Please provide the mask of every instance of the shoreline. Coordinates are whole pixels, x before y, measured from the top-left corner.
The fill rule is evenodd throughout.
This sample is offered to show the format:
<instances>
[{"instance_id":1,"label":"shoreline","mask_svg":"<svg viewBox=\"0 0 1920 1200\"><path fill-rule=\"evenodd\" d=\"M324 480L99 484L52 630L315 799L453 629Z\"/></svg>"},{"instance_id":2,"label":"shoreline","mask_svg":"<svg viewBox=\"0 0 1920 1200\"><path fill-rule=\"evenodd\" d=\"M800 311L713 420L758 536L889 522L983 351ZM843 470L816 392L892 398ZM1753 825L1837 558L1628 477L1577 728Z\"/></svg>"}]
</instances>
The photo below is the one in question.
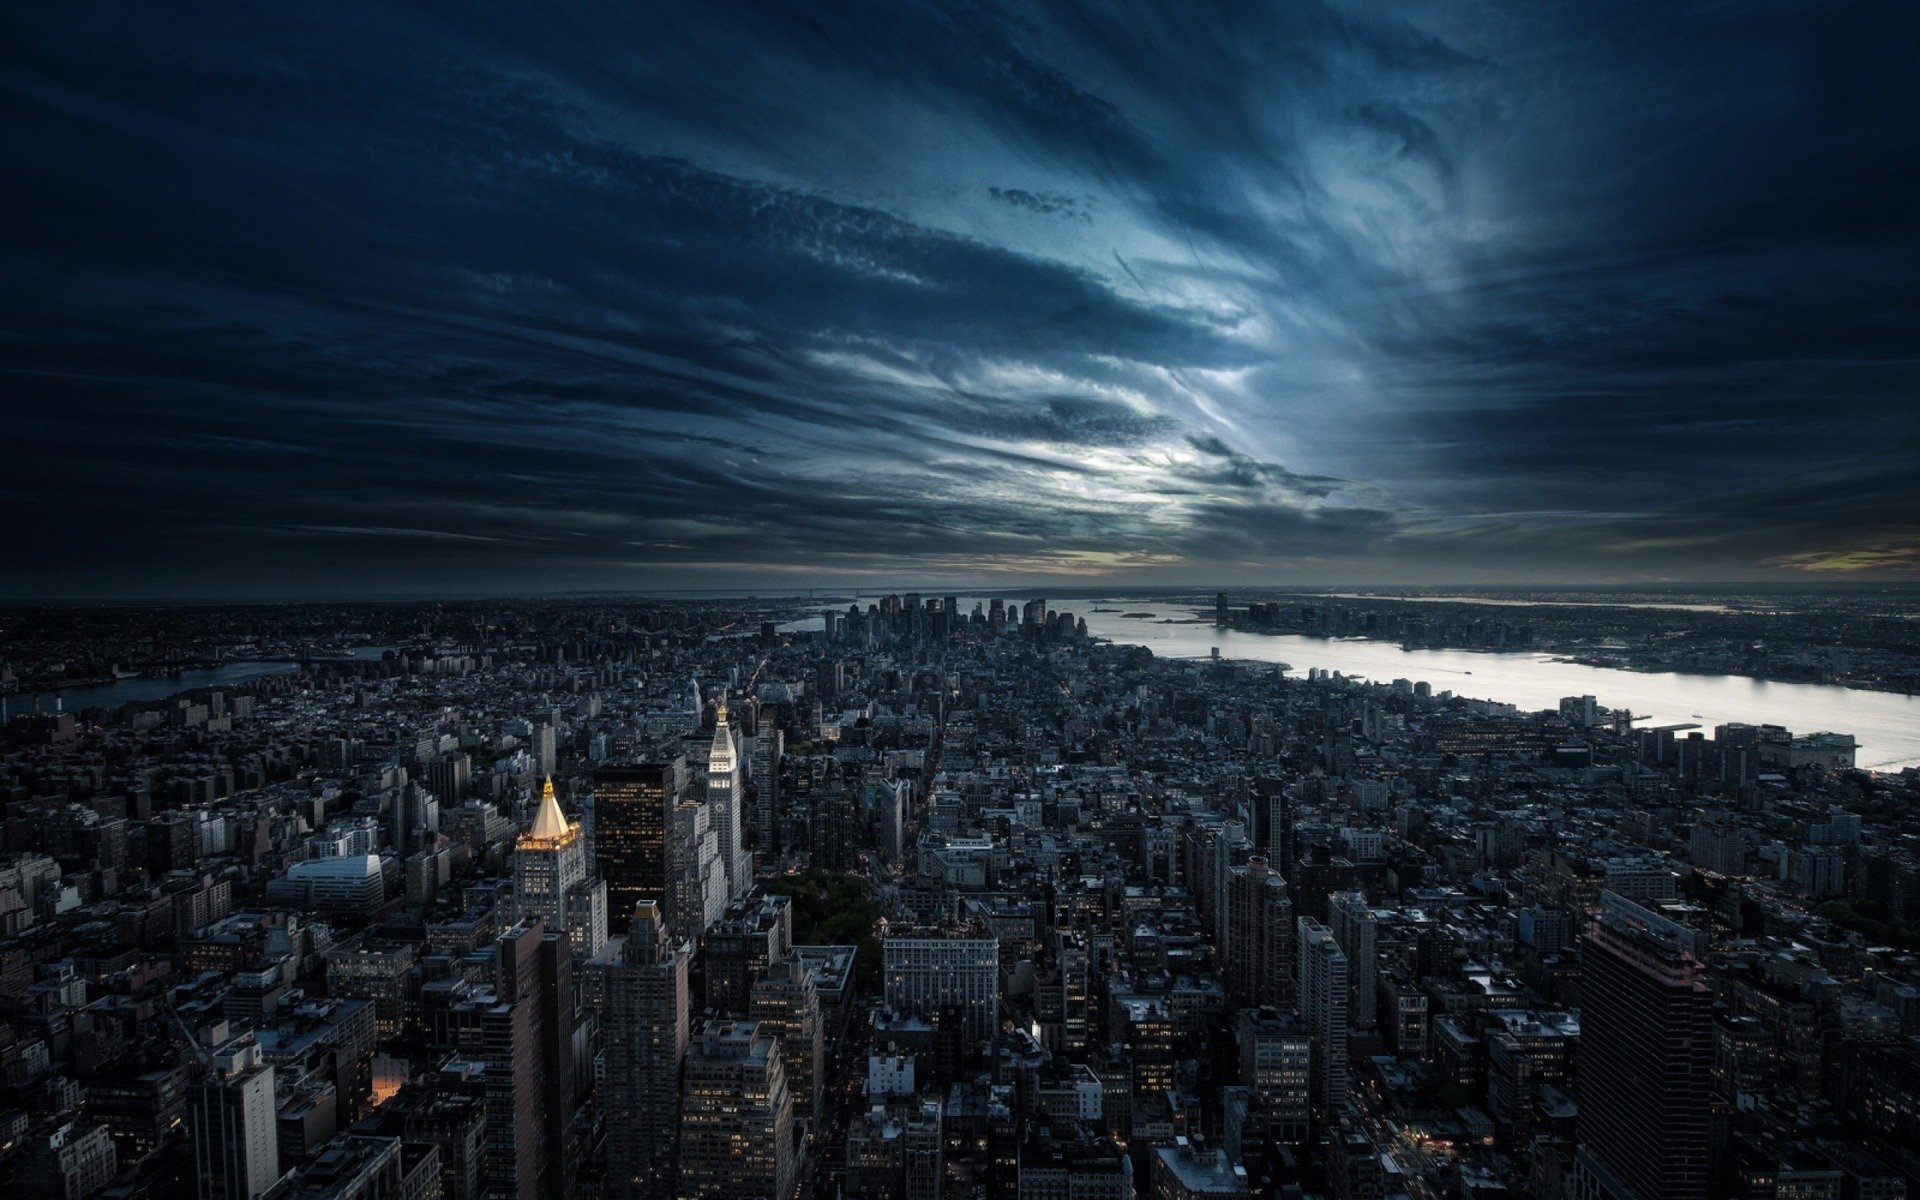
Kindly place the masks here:
<instances>
[{"instance_id":1,"label":"shoreline","mask_svg":"<svg viewBox=\"0 0 1920 1200\"><path fill-rule=\"evenodd\" d=\"M1357 642L1393 646L1407 652L1439 652L1479 654L1491 656L1516 655L1536 655L1553 662L1596 669L1629 671L1639 674L1666 674L1744 679L1762 683L1834 687L1866 693L1911 697L1920 693L1892 686L1878 686L1871 683L1754 674L1746 670L1637 662L1598 660L1576 656L1573 652L1541 648L1496 649L1487 647L1417 645L1391 639L1352 635L1323 635L1291 630L1256 629L1237 624L1226 627L1236 634L1276 637L1290 636L1330 642ZM1208 622L1197 619L1191 622L1165 622L1184 624L1204 624Z\"/></svg>"}]
</instances>

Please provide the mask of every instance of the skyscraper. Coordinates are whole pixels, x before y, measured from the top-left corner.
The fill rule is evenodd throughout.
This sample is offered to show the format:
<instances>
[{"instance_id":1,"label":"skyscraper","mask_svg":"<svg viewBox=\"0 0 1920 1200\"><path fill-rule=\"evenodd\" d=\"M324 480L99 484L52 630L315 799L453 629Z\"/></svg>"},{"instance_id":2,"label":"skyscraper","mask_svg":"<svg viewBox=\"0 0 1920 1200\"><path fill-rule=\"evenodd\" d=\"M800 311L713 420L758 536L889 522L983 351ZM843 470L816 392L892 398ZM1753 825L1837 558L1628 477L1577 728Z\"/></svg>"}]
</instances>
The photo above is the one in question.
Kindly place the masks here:
<instances>
[{"instance_id":1,"label":"skyscraper","mask_svg":"<svg viewBox=\"0 0 1920 1200\"><path fill-rule=\"evenodd\" d=\"M483 1191L501 1200L567 1200L574 1159L569 1150L574 1098L572 1045L574 1017L569 937L563 932L549 932L538 919L525 921L502 933L496 944L496 993L480 1014L485 1060L486 1162Z\"/></svg>"},{"instance_id":2,"label":"skyscraper","mask_svg":"<svg viewBox=\"0 0 1920 1200\"><path fill-rule=\"evenodd\" d=\"M1091 957L1085 933L1064 929L1053 929L1048 932L1048 970L1038 986L1043 1036L1048 1049L1056 1053L1079 1054L1087 1049L1089 1030Z\"/></svg>"},{"instance_id":3,"label":"skyscraper","mask_svg":"<svg viewBox=\"0 0 1920 1200\"><path fill-rule=\"evenodd\" d=\"M1282 780L1274 777L1257 777L1251 783L1254 845L1266 853L1270 861L1282 875L1291 875L1295 854L1293 799Z\"/></svg>"},{"instance_id":4,"label":"skyscraper","mask_svg":"<svg viewBox=\"0 0 1920 1200\"><path fill-rule=\"evenodd\" d=\"M429 788L444 808L450 810L459 806L466 796L471 784L471 757L462 751L437 756L428 764L427 775Z\"/></svg>"},{"instance_id":5,"label":"skyscraper","mask_svg":"<svg viewBox=\"0 0 1920 1200\"><path fill-rule=\"evenodd\" d=\"M551 720L542 719L532 722L529 740L529 750L535 761L535 765L542 775L551 775L556 765L556 729Z\"/></svg>"},{"instance_id":6,"label":"skyscraper","mask_svg":"<svg viewBox=\"0 0 1920 1200\"><path fill-rule=\"evenodd\" d=\"M708 758L706 801L711 810L710 821L717 833L720 861L727 880L727 894L730 900L745 896L752 886L752 860L744 840L742 820L743 794L737 750L728 721L728 710L724 701L718 705L716 727Z\"/></svg>"},{"instance_id":7,"label":"skyscraper","mask_svg":"<svg viewBox=\"0 0 1920 1200\"><path fill-rule=\"evenodd\" d=\"M1373 1029L1377 1023L1377 922L1363 892L1338 893L1329 898L1328 923L1348 961L1350 1010L1351 1021L1356 1028Z\"/></svg>"},{"instance_id":8,"label":"skyscraper","mask_svg":"<svg viewBox=\"0 0 1920 1200\"><path fill-rule=\"evenodd\" d=\"M1590 924L1580 948L1580 1050L1576 1077L1580 1143L1572 1180L1573 1194L1581 1200L1699 1200L1707 1195L1710 1175L1709 1105L1712 1061L1712 999L1693 931L1610 892L1602 892L1600 913Z\"/></svg>"},{"instance_id":9,"label":"skyscraper","mask_svg":"<svg viewBox=\"0 0 1920 1200\"><path fill-rule=\"evenodd\" d=\"M580 829L569 824L560 808L550 777L545 783L532 825L517 841L513 860L516 910L522 918L540 918L550 929L567 931L574 953L588 958L598 953L607 936L607 897L604 883L591 877Z\"/></svg>"},{"instance_id":10,"label":"skyscraper","mask_svg":"<svg viewBox=\"0 0 1920 1200\"><path fill-rule=\"evenodd\" d=\"M251 1200L274 1186L281 1176L278 1148L274 1067L265 1063L260 1045L251 1035L226 1044L212 1055L207 1076L196 1087L192 1101L196 1180L201 1200Z\"/></svg>"},{"instance_id":11,"label":"skyscraper","mask_svg":"<svg viewBox=\"0 0 1920 1200\"><path fill-rule=\"evenodd\" d=\"M713 806L685 797L671 810L666 852L668 871L668 894L666 904L669 922L678 935L691 939L699 939L722 916L728 901L728 881L720 858L719 837L712 824Z\"/></svg>"},{"instance_id":12,"label":"skyscraper","mask_svg":"<svg viewBox=\"0 0 1920 1200\"><path fill-rule=\"evenodd\" d=\"M686 775L684 759L603 764L595 773L594 831L595 865L606 885L608 911L623 915L632 913L639 902L650 900L666 908L669 894L668 835L670 813L678 803Z\"/></svg>"},{"instance_id":13,"label":"skyscraper","mask_svg":"<svg viewBox=\"0 0 1920 1200\"><path fill-rule=\"evenodd\" d=\"M792 900L782 895L763 895L737 901L728 905L722 918L711 926L704 940L705 993L702 1000L707 1008L736 1018L747 1014L753 984L775 963L790 956L792 949Z\"/></svg>"},{"instance_id":14,"label":"skyscraper","mask_svg":"<svg viewBox=\"0 0 1920 1200\"><path fill-rule=\"evenodd\" d=\"M761 853L769 855L778 850L779 773L784 750L784 732L767 720L763 720L755 740L753 777L756 844Z\"/></svg>"},{"instance_id":15,"label":"skyscraper","mask_svg":"<svg viewBox=\"0 0 1920 1200\"><path fill-rule=\"evenodd\" d=\"M414 783L409 783L395 794L391 814L391 835L393 846L404 855L418 850L430 840L430 835L438 831L440 820L440 799L432 792Z\"/></svg>"},{"instance_id":16,"label":"skyscraper","mask_svg":"<svg viewBox=\"0 0 1920 1200\"><path fill-rule=\"evenodd\" d=\"M1256 855L1243 867L1231 868L1228 879L1224 972L1229 993L1240 1005L1292 1005L1295 980L1295 923L1285 879L1269 870L1268 859Z\"/></svg>"},{"instance_id":17,"label":"skyscraper","mask_svg":"<svg viewBox=\"0 0 1920 1200\"><path fill-rule=\"evenodd\" d=\"M706 1022L692 1043L686 1063L680 1119L680 1165L679 1196L686 1200L785 1200L794 1193L795 1169L792 1134L792 1104L777 1038L752 1022Z\"/></svg>"},{"instance_id":18,"label":"skyscraper","mask_svg":"<svg viewBox=\"0 0 1920 1200\"><path fill-rule=\"evenodd\" d=\"M824 1033L819 998L810 969L795 955L775 964L752 985L748 1014L753 1022L779 1039L795 1118L811 1125L820 1119L824 1076Z\"/></svg>"},{"instance_id":19,"label":"skyscraper","mask_svg":"<svg viewBox=\"0 0 1920 1200\"><path fill-rule=\"evenodd\" d=\"M1329 927L1309 917L1300 917L1298 922L1299 1002L1310 1036L1310 1064L1313 1104L1326 1128L1334 1125L1345 1105L1347 1093L1349 988L1347 960Z\"/></svg>"},{"instance_id":20,"label":"skyscraper","mask_svg":"<svg viewBox=\"0 0 1920 1200\"><path fill-rule=\"evenodd\" d=\"M599 1096L606 1117L608 1166L605 1187L609 1200L651 1200L672 1195L678 1136L681 1072L689 1044L689 954L685 942L669 942L662 909L654 901L642 901L634 910L629 933L613 938L587 968L586 991L601 1019L604 1077Z\"/></svg>"},{"instance_id":21,"label":"skyscraper","mask_svg":"<svg viewBox=\"0 0 1920 1200\"><path fill-rule=\"evenodd\" d=\"M904 858L908 784L903 780L876 778L868 782L867 796L873 820L876 848L882 860L889 865L898 865Z\"/></svg>"}]
</instances>

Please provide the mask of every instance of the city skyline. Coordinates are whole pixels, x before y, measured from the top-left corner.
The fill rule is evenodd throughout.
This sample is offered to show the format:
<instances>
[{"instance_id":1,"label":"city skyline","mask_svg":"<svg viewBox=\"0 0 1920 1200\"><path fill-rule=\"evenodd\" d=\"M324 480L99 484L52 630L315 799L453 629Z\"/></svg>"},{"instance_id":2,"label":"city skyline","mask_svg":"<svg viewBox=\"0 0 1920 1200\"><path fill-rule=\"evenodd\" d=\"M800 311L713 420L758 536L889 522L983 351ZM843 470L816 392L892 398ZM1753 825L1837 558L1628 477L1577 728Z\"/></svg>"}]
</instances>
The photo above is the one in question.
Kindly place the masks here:
<instances>
[{"instance_id":1,"label":"city skyline","mask_svg":"<svg viewBox=\"0 0 1920 1200\"><path fill-rule=\"evenodd\" d=\"M118 4L12 13L1 124L14 148L0 314L15 466L0 506L9 569L0 600L237 600L830 587L1097 587L1910 580L1919 572L1920 223L1909 202L1920 120L1910 100L1910 6L1637 5L1624 10L1314 4L1105 13L1050 6L712 5L641 14L609 5L544 19L372 7L195 17Z\"/></svg>"},{"instance_id":2,"label":"city skyline","mask_svg":"<svg viewBox=\"0 0 1920 1200\"><path fill-rule=\"evenodd\" d=\"M866 603L634 599L0 609L0 801L1 1182L65 1200L1159 1200L1761 1200L1912 1196L1920 1161L1920 649L1904 638L1912 607L1869 593L1652 605L1222 594L1136 606L891 592Z\"/></svg>"}]
</instances>

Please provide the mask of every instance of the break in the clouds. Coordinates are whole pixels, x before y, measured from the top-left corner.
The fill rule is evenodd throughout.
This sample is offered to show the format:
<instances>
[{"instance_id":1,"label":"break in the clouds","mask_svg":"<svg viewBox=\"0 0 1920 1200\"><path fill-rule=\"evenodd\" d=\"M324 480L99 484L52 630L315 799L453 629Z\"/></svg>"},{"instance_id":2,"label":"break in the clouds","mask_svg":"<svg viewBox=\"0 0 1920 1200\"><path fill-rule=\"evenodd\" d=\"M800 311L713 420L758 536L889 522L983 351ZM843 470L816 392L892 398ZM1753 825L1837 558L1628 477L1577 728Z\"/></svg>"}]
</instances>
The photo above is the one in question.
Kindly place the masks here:
<instances>
[{"instance_id":1,"label":"break in the clouds","mask_svg":"<svg viewBox=\"0 0 1920 1200\"><path fill-rule=\"evenodd\" d=\"M0 332L8 463L0 493L10 595L370 593L1051 577L1195 581L1731 578L1920 571L1920 121L1916 10L1908 3L1381 4L726 4L14 5L3 19L6 157Z\"/></svg>"}]
</instances>

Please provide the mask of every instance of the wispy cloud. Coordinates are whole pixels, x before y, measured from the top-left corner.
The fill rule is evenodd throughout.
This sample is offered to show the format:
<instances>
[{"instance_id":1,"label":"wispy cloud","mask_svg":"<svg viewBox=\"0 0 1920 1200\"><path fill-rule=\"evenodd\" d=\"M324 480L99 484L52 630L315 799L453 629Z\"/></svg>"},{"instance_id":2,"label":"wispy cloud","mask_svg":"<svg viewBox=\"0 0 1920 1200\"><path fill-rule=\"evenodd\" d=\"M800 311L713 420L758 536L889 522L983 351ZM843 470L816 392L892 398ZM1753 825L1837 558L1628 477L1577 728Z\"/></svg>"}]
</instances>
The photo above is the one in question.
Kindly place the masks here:
<instances>
[{"instance_id":1,"label":"wispy cloud","mask_svg":"<svg viewBox=\"0 0 1920 1200\"><path fill-rule=\"evenodd\" d=\"M134 4L10 13L0 123L12 150L0 286L0 367L16 464L0 487L0 545L18 594L294 591L349 572L376 591L628 584L641 574L842 574L1372 577L1687 574L1903 569L1917 540L1920 232L1904 174L1920 156L1920 120L1909 100L1911 7L1862 4L1810 23L1786 5L1638 5L1629 20L1571 7L1372 9L1326 0L1271 6L852 3L813 8L728 1L643 12L607 2L540 19L485 7L429 12L359 3L193 21Z\"/></svg>"}]
</instances>

